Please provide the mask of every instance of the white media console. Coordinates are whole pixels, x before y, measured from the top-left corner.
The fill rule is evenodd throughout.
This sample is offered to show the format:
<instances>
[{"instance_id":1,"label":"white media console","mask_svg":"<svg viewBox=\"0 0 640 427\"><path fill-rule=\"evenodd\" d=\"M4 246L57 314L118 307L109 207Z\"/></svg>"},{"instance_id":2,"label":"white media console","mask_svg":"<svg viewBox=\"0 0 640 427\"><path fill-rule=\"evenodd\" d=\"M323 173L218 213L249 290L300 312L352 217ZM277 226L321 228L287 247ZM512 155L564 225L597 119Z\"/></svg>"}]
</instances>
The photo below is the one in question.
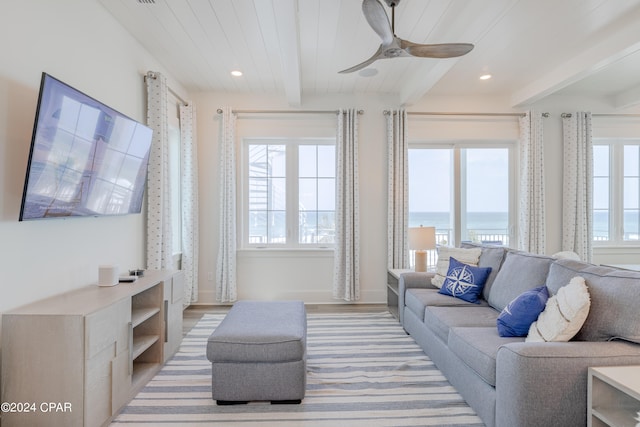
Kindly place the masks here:
<instances>
[{"instance_id":1,"label":"white media console","mask_svg":"<svg viewBox=\"0 0 640 427\"><path fill-rule=\"evenodd\" d=\"M113 287L88 286L33 303L2 314L2 358L1 401L14 406L2 409L2 427L23 426L58 426L62 427L107 425L110 421L160 369L166 360L176 352L182 338L183 285L184 275L181 271L148 271L134 283L122 283Z\"/></svg>"}]
</instances>

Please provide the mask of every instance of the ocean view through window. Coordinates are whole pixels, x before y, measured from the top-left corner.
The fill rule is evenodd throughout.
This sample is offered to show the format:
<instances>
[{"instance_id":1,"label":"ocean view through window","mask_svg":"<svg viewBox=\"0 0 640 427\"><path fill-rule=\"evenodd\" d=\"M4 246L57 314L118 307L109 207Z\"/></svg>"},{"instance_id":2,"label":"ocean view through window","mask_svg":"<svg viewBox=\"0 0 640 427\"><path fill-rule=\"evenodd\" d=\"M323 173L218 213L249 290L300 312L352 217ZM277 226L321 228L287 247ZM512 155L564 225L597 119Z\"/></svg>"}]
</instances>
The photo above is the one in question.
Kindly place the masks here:
<instances>
[{"instance_id":1,"label":"ocean view through window","mask_svg":"<svg viewBox=\"0 0 640 427\"><path fill-rule=\"evenodd\" d=\"M509 240L508 226L509 216L509 212L469 212L467 215L467 233L469 241L480 243L485 242L485 243L508 244ZM453 229L451 225L451 214L448 212L409 212L409 227L428 226L436 226L436 240L438 244L445 245L450 245L452 241Z\"/></svg>"},{"instance_id":2,"label":"ocean view through window","mask_svg":"<svg viewBox=\"0 0 640 427\"><path fill-rule=\"evenodd\" d=\"M595 243L602 245L637 245L640 240L640 140L611 140L603 139L594 142L593 149L593 239Z\"/></svg>"},{"instance_id":3,"label":"ocean view through window","mask_svg":"<svg viewBox=\"0 0 640 427\"><path fill-rule=\"evenodd\" d=\"M428 226L436 226L436 240L439 245L455 246L465 241L495 244L509 246L513 241L511 234L513 218L513 177L512 144L489 144L485 146L464 144L460 143L442 147L425 144L413 144L409 150L409 227Z\"/></svg>"}]
</instances>

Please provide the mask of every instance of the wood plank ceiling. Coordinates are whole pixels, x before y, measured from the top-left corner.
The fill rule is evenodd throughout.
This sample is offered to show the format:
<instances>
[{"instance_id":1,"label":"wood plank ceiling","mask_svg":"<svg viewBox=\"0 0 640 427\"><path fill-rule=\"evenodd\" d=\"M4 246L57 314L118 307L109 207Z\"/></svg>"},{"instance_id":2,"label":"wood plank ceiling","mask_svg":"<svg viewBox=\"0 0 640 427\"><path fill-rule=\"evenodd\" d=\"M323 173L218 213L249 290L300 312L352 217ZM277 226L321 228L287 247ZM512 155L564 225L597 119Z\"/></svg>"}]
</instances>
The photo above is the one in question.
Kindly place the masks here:
<instances>
[{"instance_id":1,"label":"wood plank ceiling","mask_svg":"<svg viewBox=\"0 0 640 427\"><path fill-rule=\"evenodd\" d=\"M97 0L189 91L243 92L284 95L291 106L301 106L305 97L332 94L374 93L396 96L399 104L412 104L427 94L448 95L491 95L509 97L513 106L525 105L557 92L605 96L616 109L640 104L640 0L402 0L396 11L395 33L400 37L418 43L470 42L475 44L474 50L463 58L446 59L400 58L375 62L366 69L375 75L367 77L357 72L344 75L337 72L370 58L381 42L364 18L358 0ZM485 72L494 77L485 83L477 78ZM240 78L233 78L229 72L238 69L245 74Z\"/></svg>"}]
</instances>

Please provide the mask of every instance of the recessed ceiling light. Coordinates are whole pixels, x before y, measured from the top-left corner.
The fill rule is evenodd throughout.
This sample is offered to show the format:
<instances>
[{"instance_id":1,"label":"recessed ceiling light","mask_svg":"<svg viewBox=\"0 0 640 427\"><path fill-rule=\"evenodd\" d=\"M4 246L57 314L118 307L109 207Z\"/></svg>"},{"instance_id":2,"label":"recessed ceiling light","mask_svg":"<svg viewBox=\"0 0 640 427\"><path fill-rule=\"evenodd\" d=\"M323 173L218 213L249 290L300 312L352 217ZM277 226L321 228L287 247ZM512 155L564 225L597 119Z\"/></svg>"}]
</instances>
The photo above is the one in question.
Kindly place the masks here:
<instances>
[{"instance_id":1,"label":"recessed ceiling light","mask_svg":"<svg viewBox=\"0 0 640 427\"><path fill-rule=\"evenodd\" d=\"M492 78L492 75L490 74L484 74L484 75L479 76L480 80L487 80Z\"/></svg>"},{"instance_id":2,"label":"recessed ceiling light","mask_svg":"<svg viewBox=\"0 0 640 427\"><path fill-rule=\"evenodd\" d=\"M244 74L240 71L236 70L232 71L231 70L231 75L237 77L241 76Z\"/></svg>"}]
</instances>

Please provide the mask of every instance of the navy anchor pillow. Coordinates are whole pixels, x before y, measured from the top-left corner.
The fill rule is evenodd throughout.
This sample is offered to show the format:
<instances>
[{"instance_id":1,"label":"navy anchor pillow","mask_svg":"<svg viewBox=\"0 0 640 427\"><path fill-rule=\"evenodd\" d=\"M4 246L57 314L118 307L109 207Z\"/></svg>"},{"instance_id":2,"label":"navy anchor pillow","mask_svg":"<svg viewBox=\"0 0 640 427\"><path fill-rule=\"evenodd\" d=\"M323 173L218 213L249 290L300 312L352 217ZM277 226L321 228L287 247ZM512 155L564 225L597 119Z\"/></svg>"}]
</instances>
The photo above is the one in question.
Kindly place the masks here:
<instances>
[{"instance_id":1,"label":"navy anchor pillow","mask_svg":"<svg viewBox=\"0 0 640 427\"><path fill-rule=\"evenodd\" d=\"M531 324L537 320L539 315L545 308L549 295L547 287L543 285L539 287L531 289L523 293L510 302L502 311L497 319L497 329L501 337L522 337L527 336Z\"/></svg>"},{"instance_id":2,"label":"navy anchor pillow","mask_svg":"<svg viewBox=\"0 0 640 427\"><path fill-rule=\"evenodd\" d=\"M477 267L462 263L452 257L449 260L449 268L443 284L438 293L448 295L473 303L477 303L481 295L485 283L491 271L491 267Z\"/></svg>"}]
</instances>

